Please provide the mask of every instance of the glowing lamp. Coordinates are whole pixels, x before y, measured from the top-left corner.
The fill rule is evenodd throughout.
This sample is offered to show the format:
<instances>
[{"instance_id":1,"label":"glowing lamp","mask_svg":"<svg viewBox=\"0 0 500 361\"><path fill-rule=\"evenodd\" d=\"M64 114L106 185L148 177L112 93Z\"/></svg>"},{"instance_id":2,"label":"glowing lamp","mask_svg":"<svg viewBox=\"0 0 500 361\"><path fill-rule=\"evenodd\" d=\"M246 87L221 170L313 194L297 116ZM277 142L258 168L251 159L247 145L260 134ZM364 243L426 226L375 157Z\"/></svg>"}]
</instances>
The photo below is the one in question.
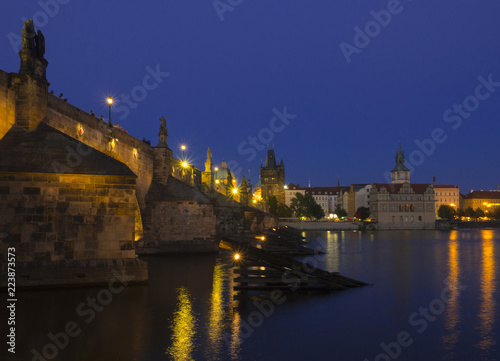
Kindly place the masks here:
<instances>
[{"instance_id":1,"label":"glowing lamp","mask_svg":"<svg viewBox=\"0 0 500 361\"><path fill-rule=\"evenodd\" d=\"M236 253L234 256L235 261L236 260L239 260L240 258L240 254Z\"/></svg>"},{"instance_id":2,"label":"glowing lamp","mask_svg":"<svg viewBox=\"0 0 500 361\"><path fill-rule=\"evenodd\" d=\"M109 97L107 99L107 103L110 105L114 104L113 103L113 98Z\"/></svg>"},{"instance_id":3,"label":"glowing lamp","mask_svg":"<svg viewBox=\"0 0 500 361\"><path fill-rule=\"evenodd\" d=\"M232 194L237 194L238 193L238 189L237 188L233 188L232 192L234 193Z\"/></svg>"},{"instance_id":4,"label":"glowing lamp","mask_svg":"<svg viewBox=\"0 0 500 361\"><path fill-rule=\"evenodd\" d=\"M185 169L188 165L187 162L183 161L182 164L182 165Z\"/></svg>"}]
</instances>

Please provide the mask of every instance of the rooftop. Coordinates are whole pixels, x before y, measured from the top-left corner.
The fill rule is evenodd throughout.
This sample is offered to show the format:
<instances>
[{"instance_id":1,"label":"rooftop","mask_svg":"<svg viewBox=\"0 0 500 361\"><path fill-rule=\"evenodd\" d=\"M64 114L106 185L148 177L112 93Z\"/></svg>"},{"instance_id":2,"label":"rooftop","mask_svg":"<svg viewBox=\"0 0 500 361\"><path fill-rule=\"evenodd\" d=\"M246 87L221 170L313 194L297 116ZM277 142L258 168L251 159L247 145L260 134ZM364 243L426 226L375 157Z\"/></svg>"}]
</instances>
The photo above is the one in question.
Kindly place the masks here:
<instances>
[{"instance_id":1,"label":"rooftop","mask_svg":"<svg viewBox=\"0 0 500 361\"><path fill-rule=\"evenodd\" d=\"M405 183L400 183L396 184L392 183L375 183L374 182L373 187L379 189L379 190L382 188L386 188L387 192L391 194L395 194L399 193L404 184L409 185L415 194L424 194L428 188L432 186L431 184L427 183L411 183L413 184Z\"/></svg>"},{"instance_id":2,"label":"rooftop","mask_svg":"<svg viewBox=\"0 0 500 361\"><path fill-rule=\"evenodd\" d=\"M495 191L497 190L491 191L484 191L480 190L482 191L473 191L470 193L464 196L464 199L500 199L500 191Z\"/></svg>"}]
</instances>

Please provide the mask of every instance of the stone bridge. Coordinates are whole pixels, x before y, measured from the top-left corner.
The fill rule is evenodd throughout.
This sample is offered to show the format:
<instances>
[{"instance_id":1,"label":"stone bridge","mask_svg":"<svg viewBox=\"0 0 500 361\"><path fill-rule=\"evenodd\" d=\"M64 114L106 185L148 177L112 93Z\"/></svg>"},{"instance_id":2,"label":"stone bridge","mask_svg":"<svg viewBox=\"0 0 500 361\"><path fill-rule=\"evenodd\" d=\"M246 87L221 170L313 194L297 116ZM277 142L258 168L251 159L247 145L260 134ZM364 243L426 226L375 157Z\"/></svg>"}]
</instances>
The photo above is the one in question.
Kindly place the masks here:
<instances>
[{"instance_id":1,"label":"stone bridge","mask_svg":"<svg viewBox=\"0 0 500 361\"><path fill-rule=\"evenodd\" d=\"M20 52L21 66L19 73L7 73L0 70L0 149L2 156L0 163L0 252L4 255L10 247L17 247L22 286L85 284L103 283L111 276L109 268L118 262L140 282L147 279L147 266L135 258L135 253L202 252L217 252L220 237L242 240L277 224L276 218L215 191L210 151L204 173L194 167L183 167L168 146L167 140L168 132L162 118L157 145L153 146L49 93L49 84L45 76L48 63L44 58L44 51L35 48L27 37ZM30 33L33 23L25 22L25 33ZM89 262L102 270L88 270Z\"/></svg>"}]
</instances>

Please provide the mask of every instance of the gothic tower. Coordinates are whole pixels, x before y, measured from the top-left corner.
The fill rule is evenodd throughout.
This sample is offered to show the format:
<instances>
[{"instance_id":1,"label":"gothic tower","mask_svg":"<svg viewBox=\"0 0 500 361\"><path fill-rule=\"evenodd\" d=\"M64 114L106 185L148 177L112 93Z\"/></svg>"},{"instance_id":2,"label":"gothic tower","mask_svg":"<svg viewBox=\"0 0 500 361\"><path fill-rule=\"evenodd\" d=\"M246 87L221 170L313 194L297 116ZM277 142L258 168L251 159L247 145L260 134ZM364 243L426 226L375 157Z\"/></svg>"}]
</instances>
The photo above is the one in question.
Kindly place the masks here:
<instances>
[{"instance_id":1,"label":"gothic tower","mask_svg":"<svg viewBox=\"0 0 500 361\"><path fill-rule=\"evenodd\" d=\"M210 148L208 148L207 153L207 158L205 164L205 170L202 174L202 190L209 193L213 190L214 175L213 171L212 154Z\"/></svg>"},{"instance_id":2,"label":"gothic tower","mask_svg":"<svg viewBox=\"0 0 500 361\"><path fill-rule=\"evenodd\" d=\"M405 160L404 153L401 147L401 143L399 143L399 148L396 154L396 159L395 157L396 164L395 168L391 172L391 182L395 184L400 183L410 183L410 171L405 165Z\"/></svg>"},{"instance_id":3,"label":"gothic tower","mask_svg":"<svg viewBox=\"0 0 500 361\"><path fill-rule=\"evenodd\" d=\"M261 190L263 198L272 195L276 196L278 203L285 203L285 170L283 160L282 158L279 165L276 164L276 160L275 156L274 149L269 149L267 153L266 162L264 167L261 166L260 172L261 176Z\"/></svg>"}]
</instances>

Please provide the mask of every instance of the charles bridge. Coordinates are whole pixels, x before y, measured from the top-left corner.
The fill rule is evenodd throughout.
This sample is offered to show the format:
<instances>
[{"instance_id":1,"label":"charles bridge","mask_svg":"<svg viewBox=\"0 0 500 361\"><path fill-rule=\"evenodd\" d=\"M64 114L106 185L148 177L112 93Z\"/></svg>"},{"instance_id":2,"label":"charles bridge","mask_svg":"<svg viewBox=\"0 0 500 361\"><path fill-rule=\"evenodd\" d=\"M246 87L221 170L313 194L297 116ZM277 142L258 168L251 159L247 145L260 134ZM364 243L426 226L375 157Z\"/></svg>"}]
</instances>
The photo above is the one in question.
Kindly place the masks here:
<instances>
[{"instance_id":1,"label":"charles bridge","mask_svg":"<svg viewBox=\"0 0 500 361\"><path fill-rule=\"evenodd\" d=\"M20 52L21 66L18 73L8 73L0 70L0 225L0 253L4 259L9 248L16 247L17 287L36 287L105 284L113 277L112 270L121 269L135 282L146 282L148 277L147 264L136 255L145 254L199 252L218 252L221 237L242 241L277 224L277 219L269 214L249 206L246 192L238 196L237 201L215 185L210 149L204 171L185 165L175 157L167 142L168 132L165 119L161 116L158 145L152 146L76 107L49 92L49 84L46 78L45 39L39 30L36 34L32 21L24 23L23 46ZM1 274L7 274L6 264L2 263Z\"/></svg>"}]
</instances>

